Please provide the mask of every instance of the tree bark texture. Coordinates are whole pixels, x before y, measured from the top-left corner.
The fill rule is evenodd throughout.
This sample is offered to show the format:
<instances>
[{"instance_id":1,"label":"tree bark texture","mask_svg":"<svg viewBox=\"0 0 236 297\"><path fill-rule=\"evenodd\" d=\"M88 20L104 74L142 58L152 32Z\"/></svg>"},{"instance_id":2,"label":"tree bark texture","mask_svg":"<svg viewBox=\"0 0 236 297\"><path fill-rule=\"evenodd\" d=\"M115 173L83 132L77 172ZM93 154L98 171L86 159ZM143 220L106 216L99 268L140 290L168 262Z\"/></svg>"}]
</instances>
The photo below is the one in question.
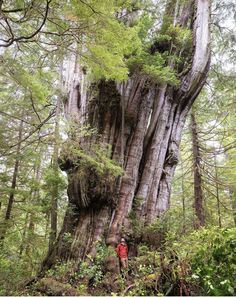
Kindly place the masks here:
<instances>
[{"instance_id":1,"label":"tree bark texture","mask_svg":"<svg viewBox=\"0 0 236 297\"><path fill-rule=\"evenodd\" d=\"M74 123L76 128L86 124L96 128L99 136L92 136L78 139L75 132L71 137L77 140L84 149L88 153L92 143L108 144L111 148L110 158L123 166L124 174L108 181L101 177L93 170L86 169L81 172L80 163L74 164L68 157L60 167L67 171L69 183L68 187L69 205L62 229L54 246L45 261L44 267L48 267L54 263L56 259L83 258L85 254L95 253L94 244L104 236L108 244L115 245L120 236L130 232L129 214L132 210L143 224L150 224L163 212L167 210L170 204L171 182L178 160L178 153L182 131L186 117L195 99L204 85L208 72L210 60L210 1L204 0L196 0L180 4L176 1L167 1L175 5L171 11L172 23L177 24L182 27L191 29L193 33L193 45L182 69L178 70L179 74L180 84L174 87L164 82L160 83L151 81L144 75L140 73L133 73L127 81L120 83L112 81L101 81L96 84L89 84L76 56L70 57L64 68L64 88L68 96L64 106L67 118ZM71 241L66 240L65 234L70 234ZM182 54L176 49L174 54Z\"/></svg>"},{"instance_id":2,"label":"tree bark texture","mask_svg":"<svg viewBox=\"0 0 236 297\"><path fill-rule=\"evenodd\" d=\"M195 228L199 228L204 226L205 224L205 218L203 202L204 201L202 185L201 163L200 149L199 140L196 121L194 111L192 111L191 114L191 123L192 141L193 159L194 181L194 208L197 220L195 224Z\"/></svg>"}]
</instances>

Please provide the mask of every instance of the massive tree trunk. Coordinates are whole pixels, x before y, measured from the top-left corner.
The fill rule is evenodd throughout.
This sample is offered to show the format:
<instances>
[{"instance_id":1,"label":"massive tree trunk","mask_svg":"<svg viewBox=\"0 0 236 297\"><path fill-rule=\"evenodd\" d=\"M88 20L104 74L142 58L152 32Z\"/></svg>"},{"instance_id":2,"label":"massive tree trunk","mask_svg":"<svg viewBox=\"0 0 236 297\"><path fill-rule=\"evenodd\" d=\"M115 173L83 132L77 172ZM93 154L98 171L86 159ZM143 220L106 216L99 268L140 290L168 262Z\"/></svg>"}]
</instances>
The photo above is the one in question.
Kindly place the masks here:
<instances>
[{"instance_id":1,"label":"massive tree trunk","mask_svg":"<svg viewBox=\"0 0 236 297\"><path fill-rule=\"evenodd\" d=\"M61 164L61 168L67 171L69 184L68 188L69 204L62 229L54 246L49 253L44 263L44 269L51 266L58 259L74 258L79 260L86 254L95 254L95 243L104 236L108 244L115 245L121 234L126 235L130 230L129 214L132 210L143 224L150 224L163 212L167 210L170 204L171 182L178 160L178 153L182 131L186 117L195 99L203 87L208 73L210 57L210 32L209 28L210 18L210 1L203 0L193 1L168 1L170 9L165 12L172 15L172 23L183 28L189 28L193 33L192 46L183 63L182 69L176 69L181 83L177 86L172 86L163 81L161 83L150 81L148 77L138 72L132 74L127 82L117 83L113 81L101 81L96 84L89 85L84 72L75 56L71 56L65 65L69 70L65 70L64 87L68 94L68 99L65 104L65 110L67 118L74 123L74 130L71 134L71 141L77 144L84 153L94 155L93 145L98 144L105 149L105 144L109 145L111 149L110 158L122 165L125 173L121 176L113 176L107 180L104 174L99 174L93 167L85 166L83 160L84 155L80 154L77 163L68 156ZM79 128L84 125L88 125L92 128L97 128L98 134L87 135L83 137L79 136ZM182 55L181 50L175 49L175 55ZM152 51L158 51L158 44L154 44ZM175 68L174 63L170 62L170 67ZM66 240L69 233L72 240Z\"/></svg>"}]
</instances>

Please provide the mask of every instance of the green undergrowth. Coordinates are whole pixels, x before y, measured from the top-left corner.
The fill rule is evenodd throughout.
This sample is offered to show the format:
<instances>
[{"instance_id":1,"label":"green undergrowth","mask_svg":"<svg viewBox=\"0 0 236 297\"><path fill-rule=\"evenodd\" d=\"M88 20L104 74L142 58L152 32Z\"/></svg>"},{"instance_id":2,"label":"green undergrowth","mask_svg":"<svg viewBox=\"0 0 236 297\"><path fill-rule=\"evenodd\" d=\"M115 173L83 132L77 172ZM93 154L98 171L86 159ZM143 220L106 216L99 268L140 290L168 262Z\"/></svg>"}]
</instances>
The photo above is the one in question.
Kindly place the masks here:
<instances>
[{"instance_id":1,"label":"green undergrowth","mask_svg":"<svg viewBox=\"0 0 236 297\"><path fill-rule=\"evenodd\" d=\"M191 275L189 275L191 281L196 283L203 288L204 294L216 296L234 296L236 293L236 285L235 281L236 277L236 260L235 256L236 244L236 228L225 228L211 227L213 228L203 229L192 233L188 236L182 238L180 242L174 242L170 248L178 252L179 259L185 261L191 268Z\"/></svg>"},{"instance_id":2,"label":"green undergrowth","mask_svg":"<svg viewBox=\"0 0 236 297\"><path fill-rule=\"evenodd\" d=\"M40 267L43 260L46 255L47 246L44 238L37 234L29 234L30 242L26 248L26 252L21 254L21 248L17 249L12 248L12 246L15 246L16 242L19 241L20 235L18 230L14 230L7 238L4 243L0 248L0 296L10 295L18 295L26 283L35 276Z\"/></svg>"},{"instance_id":3,"label":"green undergrowth","mask_svg":"<svg viewBox=\"0 0 236 297\"><path fill-rule=\"evenodd\" d=\"M97 256L94 260L88 259L80 263L79 268L75 270L75 262L58 263L53 269L49 270L46 276L77 290L78 295L108 295L117 296L121 295L132 296L151 296L155 295L162 296L196 295L217 296L234 296L236 289L235 280L236 262L235 258L236 238L236 228L229 229L212 227L193 232L188 235L180 237L178 241L174 239L172 235L166 233L164 239L159 247L154 248L150 242L140 242L137 246L137 256L130 257L129 262L129 271L122 274L115 275L107 271L106 262L107 258L115 255L113 249L102 243L98 244ZM159 225L155 222L154 226Z\"/></svg>"},{"instance_id":4,"label":"green undergrowth","mask_svg":"<svg viewBox=\"0 0 236 297\"><path fill-rule=\"evenodd\" d=\"M162 242L158 249L150 248L152 241L138 246L138 256L132 259L130 264L135 286L129 291L129 295L183 295L234 296L236 292L236 286L235 282L236 276L236 260L235 256L236 242L236 228L225 228L211 227L192 232L187 235L179 237L177 241L173 234L167 232L164 237L157 237L158 240L162 239ZM155 224L149 228L153 227L153 238L155 235L155 230L154 226L159 224Z\"/></svg>"},{"instance_id":5,"label":"green undergrowth","mask_svg":"<svg viewBox=\"0 0 236 297\"><path fill-rule=\"evenodd\" d=\"M121 296L119 295L134 296L171 296L190 295L194 296L198 295L215 296L234 296L236 291L236 261L235 257L236 241L236 228L225 228L209 227L180 236L177 241L170 233L166 232L162 238L161 244L154 247L148 239L144 240L137 245L136 255L130 255L129 260L129 270L121 274L115 274L108 270L107 259L116 258L114 249L101 242L97 243L97 254L95 259L88 257L78 264L78 261L59 262L51 269L46 274L43 279L32 285L25 290L19 295L53 295L86 295L91 296L104 295ZM157 234L161 232L161 226L156 234L155 231L158 226L158 221L148 228L153 231L153 238ZM22 274L23 271L16 270L14 274ZM1 266L6 265L2 260ZM160 241L160 236L155 239ZM19 290L14 293L19 294ZM1 295L5 292L1 290ZM23 266L18 269L24 269Z\"/></svg>"}]
</instances>

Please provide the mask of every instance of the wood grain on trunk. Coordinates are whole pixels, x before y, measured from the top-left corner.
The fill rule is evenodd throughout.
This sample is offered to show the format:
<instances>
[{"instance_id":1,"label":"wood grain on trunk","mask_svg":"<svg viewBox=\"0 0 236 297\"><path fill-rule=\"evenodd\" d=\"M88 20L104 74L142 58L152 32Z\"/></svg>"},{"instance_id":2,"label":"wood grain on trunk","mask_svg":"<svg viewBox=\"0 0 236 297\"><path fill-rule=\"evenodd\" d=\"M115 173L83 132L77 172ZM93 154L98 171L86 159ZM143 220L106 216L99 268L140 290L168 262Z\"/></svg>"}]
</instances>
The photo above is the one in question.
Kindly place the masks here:
<instances>
[{"instance_id":1,"label":"wood grain on trunk","mask_svg":"<svg viewBox=\"0 0 236 297\"><path fill-rule=\"evenodd\" d=\"M121 164L124 170L123 176L105 182L91 170L85 169L83 174L79 174L79 168L68 162L70 166L64 166L68 174L69 183L68 187L69 205L64 222L63 227L53 248L45 261L44 267L52 265L56 258L83 258L85 253L95 255L94 241L99 240L104 234L108 243L115 245L121 235L125 235L124 226L128 224L130 211L134 211L142 223L150 224L163 212L167 210L170 204L171 183L178 160L179 148L183 127L190 108L204 85L208 73L210 61L210 0L195 0L182 3L182 1L169 1L165 14L169 13L171 17L163 19L171 24L192 30L193 38L191 52L187 54L184 63L184 69L179 70L179 86L173 86L163 82L150 82L146 76L138 72L134 73L126 82L119 83L111 81L103 81L90 85L80 67L77 57L72 55L67 62L63 71L64 83L64 89L67 96L65 103L65 111L68 119L78 126L88 124L99 131L99 137L92 137L88 140L80 140L84 149L89 153L89 148L94 142L104 146L104 142L111 146L111 158ZM69 233L72 238L72 243L65 242L64 233ZM170 48L171 54L182 55L182 50ZM175 70L176 64L170 60L170 66ZM157 50L157 45L153 44L151 51ZM109 230L104 229L109 222Z\"/></svg>"}]
</instances>

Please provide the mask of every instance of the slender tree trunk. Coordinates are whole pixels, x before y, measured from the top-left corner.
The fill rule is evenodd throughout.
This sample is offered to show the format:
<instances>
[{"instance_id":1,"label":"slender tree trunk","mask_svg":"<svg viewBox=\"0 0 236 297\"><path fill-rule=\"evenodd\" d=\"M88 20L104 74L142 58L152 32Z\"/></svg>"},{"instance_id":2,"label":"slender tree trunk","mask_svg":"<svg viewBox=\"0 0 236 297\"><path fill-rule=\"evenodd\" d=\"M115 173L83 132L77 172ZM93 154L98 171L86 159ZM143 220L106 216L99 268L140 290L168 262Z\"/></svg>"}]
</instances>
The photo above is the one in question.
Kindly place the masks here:
<instances>
[{"instance_id":1,"label":"slender tree trunk","mask_svg":"<svg viewBox=\"0 0 236 297\"><path fill-rule=\"evenodd\" d=\"M197 220L194 227L199 228L205 225L205 219L203 201L202 179L201 170L201 160L200 149L198 132L197 127L197 123L195 117L194 110L192 110L191 115L191 125L192 141L193 159L194 181L194 208L197 219Z\"/></svg>"},{"instance_id":2,"label":"slender tree trunk","mask_svg":"<svg viewBox=\"0 0 236 297\"><path fill-rule=\"evenodd\" d=\"M50 223L50 213L49 210L45 216L46 218L45 234L44 237L46 241L48 237L48 232L50 231L48 231Z\"/></svg>"},{"instance_id":3,"label":"slender tree trunk","mask_svg":"<svg viewBox=\"0 0 236 297\"><path fill-rule=\"evenodd\" d=\"M8 203L5 215L4 221L1 227L0 240L2 242L3 242L5 237L12 214L12 211L14 202L15 194L15 190L17 185L17 181L19 169L20 159L20 154L22 137L23 129L23 121L21 121L20 124L18 133L18 137L17 141L18 141L16 152L16 158L14 166L12 179L11 186L11 191L10 191Z\"/></svg>"},{"instance_id":4,"label":"slender tree trunk","mask_svg":"<svg viewBox=\"0 0 236 297\"><path fill-rule=\"evenodd\" d=\"M216 190L217 206L218 219L218 223L220 228L222 227L221 214L220 203L219 192L218 175L217 166L216 153L214 153L214 162L215 176Z\"/></svg>"},{"instance_id":5,"label":"slender tree trunk","mask_svg":"<svg viewBox=\"0 0 236 297\"><path fill-rule=\"evenodd\" d=\"M28 215L29 217L28 221L29 221L26 237L25 252L28 256L32 258L32 243L34 239L35 221L36 216L36 212L34 208L34 205L37 205L37 203L39 196L39 189L37 188L33 188L30 195L30 201L32 206L32 210L30 210ZM39 162L34 165L34 177L37 184L39 184L41 176L40 177L41 160L39 160Z\"/></svg>"},{"instance_id":6,"label":"slender tree trunk","mask_svg":"<svg viewBox=\"0 0 236 297\"><path fill-rule=\"evenodd\" d=\"M64 75L64 88L69 96L65 106L66 117L74 123L75 131L71 137L71 141L79 146L86 154L90 154L94 145L99 144L102 148L106 144L111 147L110 157L115 161L119 162L122 155L124 173L122 177L113 176L108 179L94 170L93 165L83 164L83 155L76 162L70 156L64 157L60 164L61 168L68 173L68 190L69 204L65 217L62 229L54 245L43 264L43 270L51 266L58 259L83 259L86 254L96 254L95 245L104 235L108 244L115 245L121 235L126 236L126 232L130 232L129 214L132 209L144 224L150 224L163 212L167 210L170 204L171 182L178 160L178 153L182 130L188 113L195 99L203 87L209 70L210 52L210 32L209 28L210 20L210 1L204 0L197 0L188 2L176 1L168 1L171 16L170 23L193 30L193 46L185 61L184 69L179 70L180 83L178 87L174 87L163 82L161 83L150 81L148 77L138 72L133 74L127 82L117 83L110 81L101 81L90 86L79 64L77 57L72 55L66 65L69 69ZM84 137L79 136L79 128L85 124L97 129L99 137L95 135ZM154 54L158 48L159 44L154 44L152 50ZM176 49L174 54L182 54ZM171 61L171 67L176 67ZM67 240L70 233L71 240Z\"/></svg>"},{"instance_id":7,"label":"slender tree trunk","mask_svg":"<svg viewBox=\"0 0 236 297\"><path fill-rule=\"evenodd\" d=\"M183 167L183 162L181 162L181 172L182 170L181 182L182 198L182 203L183 219L183 233L187 232L186 231L186 209L185 194L184 180Z\"/></svg>"},{"instance_id":8,"label":"slender tree trunk","mask_svg":"<svg viewBox=\"0 0 236 297\"><path fill-rule=\"evenodd\" d=\"M32 244L34 235L35 225L35 216L34 212L31 212L29 216L29 223L27 235L27 240L25 248L25 252L27 256L31 259L32 259Z\"/></svg>"},{"instance_id":9,"label":"slender tree trunk","mask_svg":"<svg viewBox=\"0 0 236 297\"><path fill-rule=\"evenodd\" d=\"M236 227L236 193L234 187L229 187L230 198L231 200L232 212L234 224Z\"/></svg>"},{"instance_id":10,"label":"slender tree trunk","mask_svg":"<svg viewBox=\"0 0 236 297\"><path fill-rule=\"evenodd\" d=\"M55 118L56 123L55 124L54 136L55 140L53 153L52 160L52 167L54 175L56 180L52 186L51 195L51 206L50 213L51 223L51 227L49 239L49 249L51 249L56 239L57 233L57 221L58 201L58 181L57 183L59 172L58 160L59 156L59 125L60 105L60 101L61 100L57 99L56 111Z\"/></svg>"},{"instance_id":11,"label":"slender tree trunk","mask_svg":"<svg viewBox=\"0 0 236 297\"><path fill-rule=\"evenodd\" d=\"M19 251L19 255L22 256L24 250L26 245L26 237L28 226L29 212L27 212L26 215L25 219L23 232L22 236L22 240Z\"/></svg>"}]
</instances>

